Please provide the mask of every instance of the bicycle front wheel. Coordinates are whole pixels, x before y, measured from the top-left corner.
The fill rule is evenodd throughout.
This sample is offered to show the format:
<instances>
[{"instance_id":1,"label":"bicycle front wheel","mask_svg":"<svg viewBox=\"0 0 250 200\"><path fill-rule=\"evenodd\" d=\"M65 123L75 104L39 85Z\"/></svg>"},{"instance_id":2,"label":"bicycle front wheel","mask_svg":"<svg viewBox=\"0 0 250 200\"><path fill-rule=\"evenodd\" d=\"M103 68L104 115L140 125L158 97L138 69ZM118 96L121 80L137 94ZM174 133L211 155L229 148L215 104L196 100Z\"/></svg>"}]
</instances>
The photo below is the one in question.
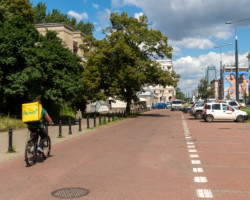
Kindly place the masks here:
<instances>
[{"instance_id":1,"label":"bicycle front wheel","mask_svg":"<svg viewBox=\"0 0 250 200\"><path fill-rule=\"evenodd\" d=\"M44 149L44 155L45 157L49 157L50 156L51 148L51 141L49 136L47 136L44 142L44 146L43 151Z\"/></svg>"},{"instance_id":2,"label":"bicycle front wheel","mask_svg":"<svg viewBox=\"0 0 250 200\"><path fill-rule=\"evenodd\" d=\"M30 166L31 166L35 164L36 160L36 151L37 153L36 149L37 149L36 145L32 142L28 142L26 145L25 150L25 161L29 167Z\"/></svg>"}]
</instances>

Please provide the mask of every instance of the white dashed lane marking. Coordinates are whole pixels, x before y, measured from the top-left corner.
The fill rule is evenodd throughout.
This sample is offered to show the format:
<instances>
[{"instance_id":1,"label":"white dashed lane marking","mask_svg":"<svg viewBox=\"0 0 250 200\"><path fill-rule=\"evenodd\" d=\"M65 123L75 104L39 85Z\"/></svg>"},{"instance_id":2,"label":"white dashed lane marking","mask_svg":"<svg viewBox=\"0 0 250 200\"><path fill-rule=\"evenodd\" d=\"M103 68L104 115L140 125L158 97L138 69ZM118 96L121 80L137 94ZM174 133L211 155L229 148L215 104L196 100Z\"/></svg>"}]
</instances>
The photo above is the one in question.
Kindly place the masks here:
<instances>
[{"instance_id":1,"label":"white dashed lane marking","mask_svg":"<svg viewBox=\"0 0 250 200\"><path fill-rule=\"evenodd\" d=\"M193 158L198 158L200 156L197 154L191 154L190 157Z\"/></svg>"},{"instance_id":2,"label":"white dashed lane marking","mask_svg":"<svg viewBox=\"0 0 250 200\"><path fill-rule=\"evenodd\" d=\"M194 164L201 164L201 161L199 160L191 160L191 163Z\"/></svg>"},{"instance_id":3,"label":"white dashed lane marking","mask_svg":"<svg viewBox=\"0 0 250 200\"><path fill-rule=\"evenodd\" d=\"M182 118L184 130L184 134L187 141L188 152L191 153L197 153L197 151L195 148L194 144L191 140L192 138L191 136L186 122L185 121L184 116L182 113ZM213 198L213 194L212 194L211 190L207 189L197 189L196 191L198 199L199 198ZM194 178L194 182L197 183L204 183L208 182L206 177L202 176L195 176ZM203 169L198 167L194 167L192 172L197 174L199 173L203 173ZM194 165L200 165L201 163L201 161L199 160L191 160L191 163ZM199 158L199 155L197 154L190 154L190 158Z\"/></svg>"},{"instance_id":4,"label":"white dashed lane marking","mask_svg":"<svg viewBox=\"0 0 250 200\"><path fill-rule=\"evenodd\" d=\"M194 182L200 183L204 183L208 182L206 177L194 177Z\"/></svg>"},{"instance_id":5,"label":"white dashed lane marking","mask_svg":"<svg viewBox=\"0 0 250 200\"><path fill-rule=\"evenodd\" d=\"M198 189L196 190L198 198L213 198L213 194L212 194L211 190L207 189Z\"/></svg>"},{"instance_id":6,"label":"white dashed lane marking","mask_svg":"<svg viewBox=\"0 0 250 200\"><path fill-rule=\"evenodd\" d=\"M193 168L193 172L196 173L203 173L203 169L201 168Z\"/></svg>"}]
</instances>

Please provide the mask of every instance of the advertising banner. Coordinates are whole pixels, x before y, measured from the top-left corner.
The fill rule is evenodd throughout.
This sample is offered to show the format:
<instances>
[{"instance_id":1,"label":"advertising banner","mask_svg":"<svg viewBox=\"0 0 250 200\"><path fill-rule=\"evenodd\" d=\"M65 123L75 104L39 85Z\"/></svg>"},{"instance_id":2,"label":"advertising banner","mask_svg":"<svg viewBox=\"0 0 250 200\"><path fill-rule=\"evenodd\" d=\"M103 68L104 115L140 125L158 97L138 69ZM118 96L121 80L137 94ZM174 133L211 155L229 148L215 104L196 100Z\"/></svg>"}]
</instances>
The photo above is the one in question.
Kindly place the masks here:
<instances>
[{"instance_id":1,"label":"advertising banner","mask_svg":"<svg viewBox=\"0 0 250 200\"><path fill-rule=\"evenodd\" d=\"M236 99L236 72L224 72L224 98L227 99ZM238 73L239 87L239 98L241 99L248 95L248 83L249 79L248 72L240 72Z\"/></svg>"}]
</instances>

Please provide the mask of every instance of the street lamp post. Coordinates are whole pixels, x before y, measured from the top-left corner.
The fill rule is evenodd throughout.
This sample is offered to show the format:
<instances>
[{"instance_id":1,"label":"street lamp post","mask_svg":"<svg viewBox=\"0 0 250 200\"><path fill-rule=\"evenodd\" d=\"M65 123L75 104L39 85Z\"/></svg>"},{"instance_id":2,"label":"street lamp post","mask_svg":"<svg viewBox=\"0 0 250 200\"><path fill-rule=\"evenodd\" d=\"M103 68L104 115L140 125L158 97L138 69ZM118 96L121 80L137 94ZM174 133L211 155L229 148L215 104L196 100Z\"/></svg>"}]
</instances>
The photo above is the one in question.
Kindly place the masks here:
<instances>
[{"instance_id":1,"label":"street lamp post","mask_svg":"<svg viewBox=\"0 0 250 200\"><path fill-rule=\"evenodd\" d=\"M236 76L236 100L239 101L239 86L238 71L238 54L237 39L237 23L244 21L250 20L250 18L246 18L246 19L239 20L230 22L226 22L226 24L234 24L235 26L235 60Z\"/></svg>"},{"instance_id":2,"label":"street lamp post","mask_svg":"<svg viewBox=\"0 0 250 200\"><path fill-rule=\"evenodd\" d=\"M232 45L232 43L230 43L222 45L213 47L216 48L220 48L220 86L219 91L220 91L219 95L219 99L222 100L223 98L223 80L222 65L222 47Z\"/></svg>"}]
</instances>

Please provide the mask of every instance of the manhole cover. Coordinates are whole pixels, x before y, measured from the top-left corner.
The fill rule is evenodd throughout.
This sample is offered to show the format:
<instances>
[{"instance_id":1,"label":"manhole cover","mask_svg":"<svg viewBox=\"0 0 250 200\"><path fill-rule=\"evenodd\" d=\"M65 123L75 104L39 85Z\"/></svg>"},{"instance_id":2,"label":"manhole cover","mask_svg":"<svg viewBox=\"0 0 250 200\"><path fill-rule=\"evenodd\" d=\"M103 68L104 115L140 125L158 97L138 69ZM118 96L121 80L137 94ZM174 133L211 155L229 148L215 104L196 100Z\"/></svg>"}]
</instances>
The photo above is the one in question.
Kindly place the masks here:
<instances>
[{"instance_id":1,"label":"manhole cover","mask_svg":"<svg viewBox=\"0 0 250 200\"><path fill-rule=\"evenodd\" d=\"M230 128L218 128L221 129L232 129Z\"/></svg>"},{"instance_id":2,"label":"manhole cover","mask_svg":"<svg viewBox=\"0 0 250 200\"><path fill-rule=\"evenodd\" d=\"M52 195L55 197L67 199L68 198L77 198L88 195L89 191L89 190L82 188L73 187L69 188L65 188L56 190L57 191L52 192Z\"/></svg>"}]
</instances>

